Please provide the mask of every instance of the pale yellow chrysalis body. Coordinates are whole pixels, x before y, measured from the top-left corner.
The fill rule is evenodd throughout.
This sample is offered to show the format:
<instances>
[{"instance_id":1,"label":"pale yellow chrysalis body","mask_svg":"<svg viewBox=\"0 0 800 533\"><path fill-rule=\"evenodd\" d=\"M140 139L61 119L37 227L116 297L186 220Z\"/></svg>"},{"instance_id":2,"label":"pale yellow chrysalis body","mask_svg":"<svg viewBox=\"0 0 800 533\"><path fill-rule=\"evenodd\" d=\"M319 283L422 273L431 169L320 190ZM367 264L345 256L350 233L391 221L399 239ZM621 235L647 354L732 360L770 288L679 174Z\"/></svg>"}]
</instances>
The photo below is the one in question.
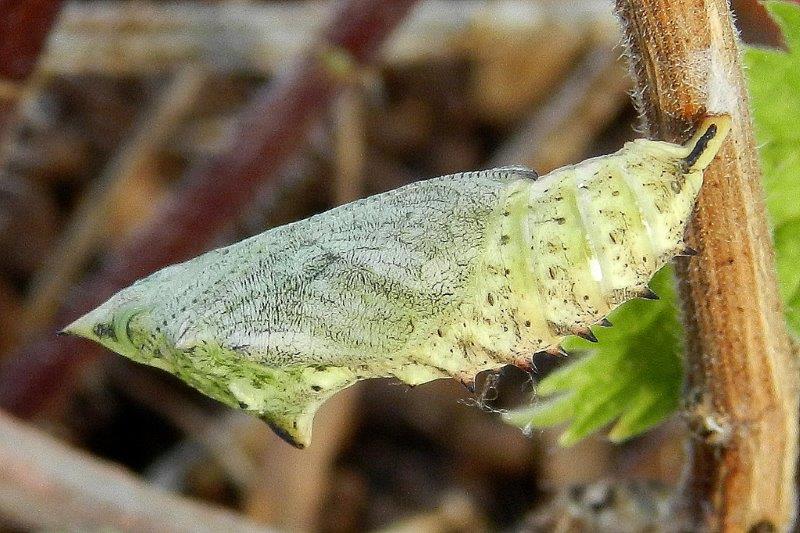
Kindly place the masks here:
<instances>
[{"instance_id":1,"label":"pale yellow chrysalis body","mask_svg":"<svg viewBox=\"0 0 800 533\"><path fill-rule=\"evenodd\" d=\"M707 117L685 146L641 139L626 144L619 152L556 170L535 180L533 171L511 168L459 174L428 180L355 202L164 269L132 285L66 328L67 332L90 338L129 358L169 371L203 392L227 404L256 413L292 444L305 447L310 441L313 416L319 405L334 393L362 379L391 375L413 385L450 375L470 384L476 373L508 364L527 365L534 352L556 347L563 337L574 333L591 336L590 327L627 299L648 295L647 282L670 259L684 250L683 235L703 180L702 173L716 154L729 128L728 116Z\"/></svg>"}]
</instances>

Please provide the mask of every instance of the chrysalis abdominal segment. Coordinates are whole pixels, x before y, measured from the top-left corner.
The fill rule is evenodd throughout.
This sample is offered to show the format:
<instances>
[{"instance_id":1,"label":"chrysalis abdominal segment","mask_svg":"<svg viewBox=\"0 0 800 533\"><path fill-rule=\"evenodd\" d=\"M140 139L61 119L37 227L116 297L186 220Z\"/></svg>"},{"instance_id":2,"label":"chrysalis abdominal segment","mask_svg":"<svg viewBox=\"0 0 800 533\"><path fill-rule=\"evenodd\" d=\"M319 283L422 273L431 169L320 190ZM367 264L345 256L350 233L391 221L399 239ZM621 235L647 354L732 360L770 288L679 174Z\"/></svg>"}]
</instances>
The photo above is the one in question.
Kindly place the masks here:
<instances>
[{"instance_id":1,"label":"chrysalis abdominal segment","mask_svg":"<svg viewBox=\"0 0 800 533\"><path fill-rule=\"evenodd\" d=\"M527 368L535 351L559 352L560 339L573 333L592 340L591 324L606 325L605 314L630 298L654 296L646 282L672 257L687 251L682 238L706 169L728 133L728 116L707 117L685 145L646 140L629 142L617 153L561 168L535 180L533 171L512 167L433 178L349 204L299 222L283 226L158 272L117 293L109 301L67 327L65 331L90 338L127 357L169 371L211 397L259 415L289 442L301 447L309 444L314 413L322 402L336 392L363 379L390 375L412 385L451 375L469 386L478 372L509 364Z\"/></svg>"}]
</instances>

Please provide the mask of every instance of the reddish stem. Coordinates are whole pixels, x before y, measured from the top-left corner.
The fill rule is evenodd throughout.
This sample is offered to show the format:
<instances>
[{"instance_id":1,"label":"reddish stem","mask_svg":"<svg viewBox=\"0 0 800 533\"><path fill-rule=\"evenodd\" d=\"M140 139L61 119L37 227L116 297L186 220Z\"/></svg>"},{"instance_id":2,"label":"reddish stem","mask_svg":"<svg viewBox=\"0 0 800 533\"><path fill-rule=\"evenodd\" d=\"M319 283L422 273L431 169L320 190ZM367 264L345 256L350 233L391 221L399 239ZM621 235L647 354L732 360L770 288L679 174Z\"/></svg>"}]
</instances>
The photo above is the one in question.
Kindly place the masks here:
<instances>
[{"instance_id":1,"label":"reddish stem","mask_svg":"<svg viewBox=\"0 0 800 533\"><path fill-rule=\"evenodd\" d=\"M0 0L0 144L6 142L8 133L14 121L17 100L24 83L31 75L36 65L45 42L62 4L62 0Z\"/></svg>"},{"instance_id":2,"label":"reddish stem","mask_svg":"<svg viewBox=\"0 0 800 533\"><path fill-rule=\"evenodd\" d=\"M61 0L0 0L0 79L21 82L28 78L34 69L46 39L62 4Z\"/></svg>"}]
</instances>

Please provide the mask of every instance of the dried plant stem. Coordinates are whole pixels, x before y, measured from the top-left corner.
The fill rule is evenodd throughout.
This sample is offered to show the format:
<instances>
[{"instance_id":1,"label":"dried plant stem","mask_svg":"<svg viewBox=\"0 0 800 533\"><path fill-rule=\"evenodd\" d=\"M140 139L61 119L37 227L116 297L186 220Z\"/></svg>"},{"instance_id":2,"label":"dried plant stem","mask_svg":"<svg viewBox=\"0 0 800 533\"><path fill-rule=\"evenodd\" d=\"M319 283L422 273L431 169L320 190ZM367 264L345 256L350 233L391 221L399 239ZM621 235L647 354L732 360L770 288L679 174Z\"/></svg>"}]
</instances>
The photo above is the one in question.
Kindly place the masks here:
<instances>
[{"instance_id":1,"label":"dried plant stem","mask_svg":"<svg viewBox=\"0 0 800 533\"><path fill-rule=\"evenodd\" d=\"M85 453L72 449L0 412L0 514L15 521L19 525L35 529L89 531L104 530L165 532L170 531L191 531L266 532L270 530L233 513L153 488L117 466L97 460Z\"/></svg>"},{"instance_id":2,"label":"dried plant stem","mask_svg":"<svg viewBox=\"0 0 800 533\"><path fill-rule=\"evenodd\" d=\"M100 243L114 204L123 200L133 177L153 158L155 153L174 131L177 125L191 108L205 82L206 76L202 70L192 67L187 67L176 74L154 107L146 115L101 174L91 185L89 191L85 193L70 220L58 246L49 255L44 265L35 275L31 282L26 307L21 319L23 334L35 333L51 321L69 287L74 281Z\"/></svg>"},{"instance_id":3,"label":"dried plant stem","mask_svg":"<svg viewBox=\"0 0 800 533\"><path fill-rule=\"evenodd\" d=\"M599 43L577 65L563 83L532 116L526 124L503 145L493 157L490 166L500 166L512 164L523 164L543 174L559 167L581 159L600 131L627 104L630 83L617 50L604 43Z\"/></svg>"},{"instance_id":4,"label":"dried plant stem","mask_svg":"<svg viewBox=\"0 0 800 533\"><path fill-rule=\"evenodd\" d=\"M364 123L365 105L361 87L355 84L351 84L341 93L336 101L333 109L334 119L334 129L333 134L335 142L335 178L333 196L334 205L341 205L356 200L362 196L364 187L365 142Z\"/></svg>"},{"instance_id":5,"label":"dried plant stem","mask_svg":"<svg viewBox=\"0 0 800 533\"><path fill-rule=\"evenodd\" d=\"M706 173L705 183L688 238L689 244L701 251L699 256L678 265L688 337L687 392L692 435L689 445L689 460L681 503L692 528L731 531L762 531L787 530L793 521L796 495L794 485L798 431L798 373L785 326L775 278L773 252L763 204L758 156L752 132L746 88L729 8L725 0L615 0L623 24L641 112L649 135L673 141L682 140L693 122L706 112L731 113L733 129L717 160Z\"/></svg>"},{"instance_id":6,"label":"dried plant stem","mask_svg":"<svg viewBox=\"0 0 800 533\"><path fill-rule=\"evenodd\" d=\"M319 29L332 2L225 2L207 3L179 0L168 2L139 1L133 10L127 1L84 2L68 1L41 67L47 76L99 73L107 76L144 75L171 70L187 62L197 62L222 72L256 72L270 74L283 67L287 60L306 50L311 38ZM492 32L502 35L519 27L518 21L522 16L533 25L531 30L546 33L555 24L567 24L577 32L590 31L603 34L612 21L606 0L584 0L579 3L519 2L514 0L428 0L413 11L382 52L382 62L394 65L448 57L473 47L462 35L477 23L492 28Z\"/></svg>"},{"instance_id":7,"label":"dried plant stem","mask_svg":"<svg viewBox=\"0 0 800 533\"><path fill-rule=\"evenodd\" d=\"M0 163L2 163L9 135L16 121L16 110L18 102L26 91L26 83L33 73L47 37L61 7L61 0L0 0Z\"/></svg>"}]
</instances>

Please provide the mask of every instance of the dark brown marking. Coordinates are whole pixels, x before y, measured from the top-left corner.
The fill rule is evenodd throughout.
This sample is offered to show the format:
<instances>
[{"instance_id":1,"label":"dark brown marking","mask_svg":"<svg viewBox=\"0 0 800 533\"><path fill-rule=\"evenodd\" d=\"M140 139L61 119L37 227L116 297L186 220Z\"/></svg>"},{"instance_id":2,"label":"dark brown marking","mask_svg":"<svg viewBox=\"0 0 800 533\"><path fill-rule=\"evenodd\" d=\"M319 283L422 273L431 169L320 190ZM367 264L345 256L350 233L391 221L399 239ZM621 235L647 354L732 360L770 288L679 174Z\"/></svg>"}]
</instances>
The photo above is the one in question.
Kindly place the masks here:
<instances>
[{"instance_id":1,"label":"dark brown marking","mask_svg":"<svg viewBox=\"0 0 800 533\"><path fill-rule=\"evenodd\" d=\"M683 160L687 168L695 164L701 155L703 154L707 147L709 142L716 136L717 131L717 127L715 124L711 124L703 135L698 140L689 155Z\"/></svg>"},{"instance_id":2,"label":"dark brown marking","mask_svg":"<svg viewBox=\"0 0 800 533\"><path fill-rule=\"evenodd\" d=\"M772 533L778 531L778 530L772 522L766 519L764 519L754 524L748 529L748 533Z\"/></svg>"},{"instance_id":3,"label":"dark brown marking","mask_svg":"<svg viewBox=\"0 0 800 533\"><path fill-rule=\"evenodd\" d=\"M652 291L653 290L648 287L642 288L638 295L641 298L651 300L658 300L660 299L658 295Z\"/></svg>"},{"instance_id":4,"label":"dark brown marking","mask_svg":"<svg viewBox=\"0 0 800 533\"><path fill-rule=\"evenodd\" d=\"M109 323L97 323L93 328L93 333L100 339L106 339L117 340L116 333L114 329L113 324Z\"/></svg>"},{"instance_id":5,"label":"dark brown marking","mask_svg":"<svg viewBox=\"0 0 800 533\"><path fill-rule=\"evenodd\" d=\"M586 327L579 327L574 328L571 330L573 334L593 343L598 342L598 340L593 333L590 328Z\"/></svg>"}]
</instances>

